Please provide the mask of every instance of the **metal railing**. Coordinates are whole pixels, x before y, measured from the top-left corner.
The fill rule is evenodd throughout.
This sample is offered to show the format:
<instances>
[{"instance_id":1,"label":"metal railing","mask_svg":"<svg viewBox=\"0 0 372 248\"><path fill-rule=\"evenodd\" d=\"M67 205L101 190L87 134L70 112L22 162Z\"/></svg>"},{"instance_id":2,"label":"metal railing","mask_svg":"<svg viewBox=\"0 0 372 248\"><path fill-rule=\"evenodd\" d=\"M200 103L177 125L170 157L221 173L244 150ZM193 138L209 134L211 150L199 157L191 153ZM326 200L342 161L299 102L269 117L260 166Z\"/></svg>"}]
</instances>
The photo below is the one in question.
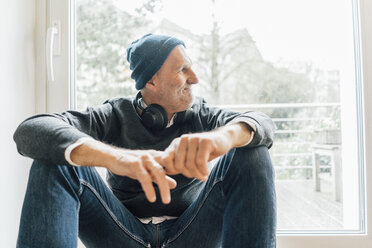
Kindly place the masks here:
<instances>
[{"instance_id":1,"label":"metal railing","mask_svg":"<svg viewBox=\"0 0 372 248\"><path fill-rule=\"evenodd\" d=\"M276 103L274 104L257 104L235 105L224 105L220 107L237 111L242 112L250 110L255 110L267 113L278 127L274 136L274 145L270 151L275 169L278 173L290 178L293 171L297 171L297 177L304 177L308 179L312 177L312 147L316 142L316 136L315 131L320 128L319 125L320 122L328 123L340 121L329 113L333 113L339 116L341 109L340 103ZM281 114L286 112L290 113L284 117L275 115L276 110L280 110ZM327 168L327 165L322 165L321 168ZM323 128L330 128L325 125ZM275 114L270 116L271 112Z\"/></svg>"}]
</instances>

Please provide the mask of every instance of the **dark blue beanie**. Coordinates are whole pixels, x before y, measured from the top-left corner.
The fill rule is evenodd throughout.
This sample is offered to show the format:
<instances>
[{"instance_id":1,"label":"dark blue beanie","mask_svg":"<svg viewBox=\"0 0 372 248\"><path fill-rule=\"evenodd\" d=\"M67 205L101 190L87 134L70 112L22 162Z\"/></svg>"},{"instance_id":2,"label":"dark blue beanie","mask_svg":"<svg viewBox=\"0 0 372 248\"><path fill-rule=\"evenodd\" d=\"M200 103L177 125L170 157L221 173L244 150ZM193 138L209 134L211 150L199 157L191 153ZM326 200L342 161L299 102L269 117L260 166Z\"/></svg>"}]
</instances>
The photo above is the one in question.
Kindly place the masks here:
<instances>
[{"instance_id":1,"label":"dark blue beanie","mask_svg":"<svg viewBox=\"0 0 372 248\"><path fill-rule=\"evenodd\" d=\"M152 77L161 67L171 52L177 45L181 45L185 46L184 42L176 38L168 36L151 34L149 33L131 43L131 44L127 49L127 59L130 64L130 68L132 71L131 78L136 81L136 89L139 90L143 88L146 84Z\"/></svg>"}]
</instances>

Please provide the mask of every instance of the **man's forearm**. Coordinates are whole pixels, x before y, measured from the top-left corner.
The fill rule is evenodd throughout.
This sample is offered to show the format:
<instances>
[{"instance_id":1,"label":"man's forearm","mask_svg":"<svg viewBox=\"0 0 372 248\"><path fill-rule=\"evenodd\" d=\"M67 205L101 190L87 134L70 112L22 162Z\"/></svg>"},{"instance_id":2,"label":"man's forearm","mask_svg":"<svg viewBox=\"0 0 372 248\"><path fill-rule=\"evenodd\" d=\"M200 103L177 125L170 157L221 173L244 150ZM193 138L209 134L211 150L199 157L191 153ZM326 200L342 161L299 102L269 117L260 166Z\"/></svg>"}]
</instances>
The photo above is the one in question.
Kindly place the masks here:
<instances>
[{"instance_id":1,"label":"man's forearm","mask_svg":"<svg viewBox=\"0 0 372 248\"><path fill-rule=\"evenodd\" d=\"M70 158L72 162L78 165L87 166L92 166L103 167L107 168L109 164L112 164L116 162L118 154L118 148L113 147L93 139L91 139L84 142L80 145L73 149L70 154Z\"/></svg>"},{"instance_id":2,"label":"man's forearm","mask_svg":"<svg viewBox=\"0 0 372 248\"><path fill-rule=\"evenodd\" d=\"M242 122L236 123L224 126L216 130L223 132L231 141L232 148L237 147L239 147L247 145L251 139L253 134L254 134L253 130L248 126L248 124Z\"/></svg>"}]
</instances>

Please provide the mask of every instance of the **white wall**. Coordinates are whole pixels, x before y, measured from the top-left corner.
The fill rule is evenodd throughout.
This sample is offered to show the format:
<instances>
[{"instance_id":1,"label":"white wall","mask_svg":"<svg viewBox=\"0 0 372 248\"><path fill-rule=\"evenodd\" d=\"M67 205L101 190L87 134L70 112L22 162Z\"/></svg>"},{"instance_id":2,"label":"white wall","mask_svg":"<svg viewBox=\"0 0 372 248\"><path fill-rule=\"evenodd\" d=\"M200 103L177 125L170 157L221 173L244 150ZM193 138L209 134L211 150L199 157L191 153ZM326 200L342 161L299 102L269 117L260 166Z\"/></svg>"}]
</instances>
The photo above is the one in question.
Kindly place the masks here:
<instances>
[{"instance_id":1,"label":"white wall","mask_svg":"<svg viewBox=\"0 0 372 248\"><path fill-rule=\"evenodd\" d=\"M21 208L24 196L30 164L31 160L21 157L17 152L12 137L15 129L20 122L27 117L35 113L35 55L34 51L35 5L35 1L31 0L0 0L0 154L1 158L0 171L0 247L15 247L18 230Z\"/></svg>"}]
</instances>

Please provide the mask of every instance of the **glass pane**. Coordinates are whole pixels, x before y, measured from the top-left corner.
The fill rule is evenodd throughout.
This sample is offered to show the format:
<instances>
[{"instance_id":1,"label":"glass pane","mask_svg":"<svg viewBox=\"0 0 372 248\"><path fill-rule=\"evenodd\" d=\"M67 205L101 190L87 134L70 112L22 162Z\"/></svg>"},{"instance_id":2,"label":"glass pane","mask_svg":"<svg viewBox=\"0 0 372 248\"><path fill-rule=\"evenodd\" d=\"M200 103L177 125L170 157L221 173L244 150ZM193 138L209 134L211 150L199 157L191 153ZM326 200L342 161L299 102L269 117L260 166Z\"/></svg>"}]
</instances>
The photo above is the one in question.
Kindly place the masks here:
<instances>
[{"instance_id":1,"label":"glass pane","mask_svg":"<svg viewBox=\"0 0 372 248\"><path fill-rule=\"evenodd\" d=\"M79 109L100 104L109 98L136 94L125 52L126 47L134 40L149 32L176 36L186 42L188 53L193 61L193 67L200 80L195 91L210 103L242 111L249 109L262 111L272 117L277 126L274 145L270 150L275 167L278 208L278 229L282 231L326 231L361 230L359 187L359 177L356 102L356 88L354 66L352 9L350 0L317 0L307 1L285 0L280 1L272 0L251 1L243 0L212 0L208 1L150 0L135 1L127 0L77 0L76 33L77 54L76 85L77 105Z\"/></svg>"}]
</instances>

